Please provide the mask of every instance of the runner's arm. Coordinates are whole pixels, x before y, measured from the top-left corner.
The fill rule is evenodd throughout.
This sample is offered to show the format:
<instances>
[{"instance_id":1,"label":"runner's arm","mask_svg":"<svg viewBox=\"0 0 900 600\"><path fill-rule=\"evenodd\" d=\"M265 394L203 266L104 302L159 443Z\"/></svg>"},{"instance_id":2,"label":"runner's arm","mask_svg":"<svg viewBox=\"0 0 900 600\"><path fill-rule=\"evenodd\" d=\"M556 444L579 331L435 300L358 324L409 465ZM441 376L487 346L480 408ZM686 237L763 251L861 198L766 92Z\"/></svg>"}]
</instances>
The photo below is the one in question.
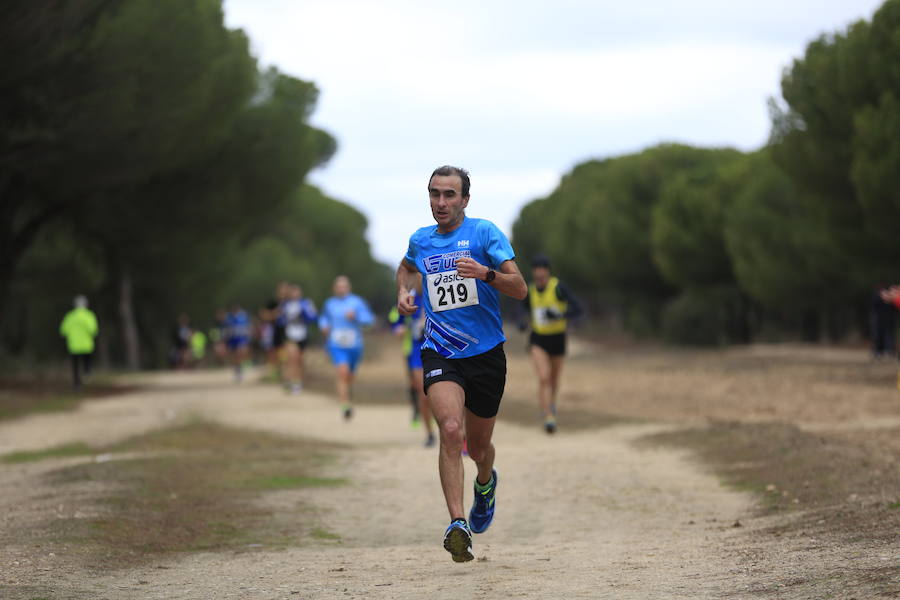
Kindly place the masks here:
<instances>
[{"instance_id":1,"label":"runner's arm","mask_svg":"<svg viewBox=\"0 0 900 600\"><path fill-rule=\"evenodd\" d=\"M578 319L583 313L583 308L581 304L568 287L561 282L557 286L557 296L559 300L566 302L568 306L566 311L564 317L568 319Z\"/></svg>"},{"instance_id":2,"label":"runner's arm","mask_svg":"<svg viewBox=\"0 0 900 600\"><path fill-rule=\"evenodd\" d=\"M530 294L526 294L526 296L518 306L516 312L516 322L520 331L524 331L528 329L531 317L531 307Z\"/></svg>"},{"instance_id":3,"label":"runner's arm","mask_svg":"<svg viewBox=\"0 0 900 600\"><path fill-rule=\"evenodd\" d=\"M416 310L415 301L412 292L416 287L418 273L414 266L404 258L401 262L396 273L397 290L398 298L397 307L400 314L406 316L414 314Z\"/></svg>"},{"instance_id":4,"label":"runner's arm","mask_svg":"<svg viewBox=\"0 0 900 600\"><path fill-rule=\"evenodd\" d=\"M506 260L500 264L499 268L495 271L496 275L493 281L487 284L508 296L521 300L527 296L527 286L514 260ZM487 275L491 269L468 257L464 257L456 260L457 271L460 276L479 279L484 282Z\"/></svg>"},{"instance_id":5,"label":"runner's arm","mask_svg":"<svg viewBox=\"0 0 900 600\"><path fill-rule=\"evenodd\" d=\"M361 326L366 327L374 323L375 319L374 315L365 300L359 299L358 304L359 304L356 311L356 322Z\"/></svg>"},{"instance_id":6,"label":"runner's arm","mask_svg":"<svg viewBox=\"0 0 900 600\"><path fill-rule=\"evenodd\" d=\"M304 301L301 306L302 306L302 313L304 320L308 323L315 323L318 317L318 312L316 307L313 301L309 299L304 299Z\"/></svg>"},{"instance_id":7,"label":"runner's arm","mask_svg":"<svg viewBox=\"0 0 900 600\"><path fill-rule=\"evenodd\" d=\"M330 318L328 312L328 303L326 300L326 303L323 307L323 309L319 315L318 324L319 329L323 334L327 336L330 332L331 324Z\"/></svg>"}]
</instances>

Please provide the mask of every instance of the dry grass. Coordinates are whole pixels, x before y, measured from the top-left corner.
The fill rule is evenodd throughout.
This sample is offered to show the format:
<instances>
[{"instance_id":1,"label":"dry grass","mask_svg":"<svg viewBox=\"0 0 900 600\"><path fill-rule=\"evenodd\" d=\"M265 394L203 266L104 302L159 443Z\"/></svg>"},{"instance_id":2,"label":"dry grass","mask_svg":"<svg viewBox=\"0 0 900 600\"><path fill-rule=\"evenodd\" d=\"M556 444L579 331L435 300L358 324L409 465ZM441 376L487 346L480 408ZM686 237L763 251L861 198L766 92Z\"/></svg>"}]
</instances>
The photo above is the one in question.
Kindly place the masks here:
<instances>
[{"instance_id":1,"label":"dry grass","mask_svg":"<svg viewBox=\"0 0 900 600\"><path fill-rule=\"evenodd\" d=\"M75 409L82 401L132 392L137 387L118 384L108 378L95 379L80 391L74 391L70 381L60 376L42 377L32 376L0 377L0 419L10 419L33 413L66 411Z\"/></svg>"},{"instance_id":2,"label":"dry grass","mask_svg":"<svg viewBox=\"0 0 900 600\"><path fill-rule=\"evenodd\" d=\"M346 482L320 475L331 459L327 452L334 449L296 439L202 423L195 423L182 427L154 432L112 447L93 450L102 457L105 453L109 460L79 464L54 470L46 475L60 496L83 497L85 488L102 490L101 495L90 497L89 518L57 519L51 524L54 539L79 546L108 566L150 560L157 555L184 551L268 549L301 544L310 539L330 539L330 535L302 503L303 488L341 485ZM293 510L272 511L259 501L266 491L298 490Z\"/></svg>"}]
</instances>

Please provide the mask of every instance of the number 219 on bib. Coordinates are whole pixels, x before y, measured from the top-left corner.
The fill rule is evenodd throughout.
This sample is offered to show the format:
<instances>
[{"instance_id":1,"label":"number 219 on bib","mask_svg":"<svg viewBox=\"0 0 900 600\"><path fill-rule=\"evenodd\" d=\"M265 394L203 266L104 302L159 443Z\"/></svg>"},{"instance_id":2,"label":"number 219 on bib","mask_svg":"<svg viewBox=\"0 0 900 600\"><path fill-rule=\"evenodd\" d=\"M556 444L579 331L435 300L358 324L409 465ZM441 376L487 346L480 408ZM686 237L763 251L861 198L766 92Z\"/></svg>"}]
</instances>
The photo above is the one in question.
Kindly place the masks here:
<instances>
[{"instance_id":1,"label":"number 219 on bib","mask_svg":"<svg viewBox=\"0 0 900 600\"><path fill-rule=\"evenodd\" d=\"M456 270L427 275L429 299L433 311L437 312L479 304L476 279L460 277Z\"/></svg>"}]
</instances>

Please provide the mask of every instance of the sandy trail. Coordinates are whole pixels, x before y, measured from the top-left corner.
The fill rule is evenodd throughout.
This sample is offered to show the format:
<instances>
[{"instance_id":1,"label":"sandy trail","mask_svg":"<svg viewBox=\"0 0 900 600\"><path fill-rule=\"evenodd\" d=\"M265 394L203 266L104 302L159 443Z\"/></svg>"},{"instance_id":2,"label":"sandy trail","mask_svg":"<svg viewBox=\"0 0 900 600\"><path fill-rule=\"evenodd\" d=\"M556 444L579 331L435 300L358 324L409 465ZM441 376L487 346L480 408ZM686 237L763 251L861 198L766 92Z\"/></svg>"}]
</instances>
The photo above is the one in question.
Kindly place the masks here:
<instances>
[{"instance_id":1,"label":"sandy trail","mask_svg":"<svg viewBox=\"0 0 900 600\"><path fill-rule=\"evenodd\" d=\"M291 398L273 386L233 385L225 371L145 375L146 389L134 394L86 403L74 413L34 416L0 424L0 452L43 448L76 441L104 444L197 416L226 424L346 444L330 476L349 477L350 486L272 493L267 503L311 502L328 530L340 535L340 541L311 541L306 546L284 550L166 556L144 567L111 571L89 569L64 554L24 557L22 548L8 547L1 551L3 592L13 598L43 598L35 590L53 590L53 598L219 598L535 598L702 598L741 597L749 584L737 547L745 530L731 527L736 519L747 519L752 510L750 498L727 490L680 452L635 447L634 439L665 429L664 425L620 425L600 430L547 436L538 429L498 422L495 439L499 477L497 518L489 531L475 537L476 562L455 565L440 545L447 518L437 478L437 451L421 448L421 431L410 431L406 406L360 406L352 423L342 423L334 400L311 392ZM27 485L48 464L42 463L1 467L0 476L6 520L16 519L38 492ZM469 461L467 479L475 472Z\"/></svg>"}]
</instances>

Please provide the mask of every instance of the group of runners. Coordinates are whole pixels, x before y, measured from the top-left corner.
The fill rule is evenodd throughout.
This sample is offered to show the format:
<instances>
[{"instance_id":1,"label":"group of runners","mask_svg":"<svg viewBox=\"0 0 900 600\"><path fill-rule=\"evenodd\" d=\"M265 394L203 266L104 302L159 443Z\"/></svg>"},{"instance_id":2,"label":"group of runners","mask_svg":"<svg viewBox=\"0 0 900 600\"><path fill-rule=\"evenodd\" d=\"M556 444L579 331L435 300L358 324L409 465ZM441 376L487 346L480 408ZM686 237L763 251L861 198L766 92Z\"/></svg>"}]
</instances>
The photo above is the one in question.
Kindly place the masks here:
<instances>
[{"instance_id":1,"label":"group of runners","mask_svg":"<svg viewBox=\"0 0 900 600\"><path fill-rule=\"evenodd\" d=\"M503 294L522 301L531 326L530 351L539 382L539 404L546 432L555 433L556 397L565 349L567 320L581 312L576 299L551 273L549 259L537 256L532 263L533 284L526 285L507 237L491 222L465 215L470 199L470 177L464 169L445 165L434 170L426 185L434 224L418 229L410 238L408 248L396 272L397 304L391 319L394 330L403 337L413 415L426 425L426 446L439 443L438 473L450 521L443 534L443 545L456 563L473 560L472 535L486 531L493 521L497 505L498 474L495 465L497 453L491 438L506 382L506 360L499 298ZM254 342L280 376L287 392L298 393L303 390L304 356L312 324L318 325L335 371L336 389L342 415L347 421L353 417L352 384L363 353L363 329L376 321L366 301L352 293L350 279L342 275L333 280L333 293L319 311L298 285L284 282L277 286L276 297L265 305L254 320L239 304L218 311L208 337L218 358L233 365L236 380L240 381ZM75 310L62 322L61 333L68 338L73 356L90 352L83 339L96 337L96 322L86 314L86 299L78 297ZM190 350L194 332L186 316L181 317L173 330L173 341L179 355ZM463 508L464 455L475 462L474 502L467 514ZM84 366L73 360L76 383Z\"/></svg>"},{"instance_id":2,"label":"group of runners","mask_svg":"<svg viewBox=\"0 0 900 600\"><path fill-rule=\"evenodd\" d=\"M456 563L473 560L472 535L488 530L496 510L498 480L492 436L506 381L505 339L500 309L500 294L520 300L532 330L529 340L530 354L539 380L539 404L545 432L556 433L556 400L566 343L567 323L581 312L577 300L552 273L549 260L541 255L532 260L532 285L526 285L509 240L491 221L466 216L470 195L470 177L464 169L447 165L434 170L426 187L435 224L418 229L410 238L408 248L396 272L397 304L390 317L392 328L402 339L414 420L425 424L427 447L438 443L438 472L450 521L443 534L443 545ZM353 417L352 386L363 352L363 329L375 323L375 317L365 300L352 293L350 279L340 275L333 282L333 293L319 311L296 284L279 283L275 297L259 312L255 337L249 316L239 305L220 315L220 341L231 358L238 380L253 336L272 367L277 368L287 391L298 394L303 388L304 356L312 324L318 325L335 371L336 390L342 415L347 421ZM474 502L467 514L463 508L464 456L475 462Z\"/></svg>"},{"instance_id":3,"label":"group of runners","mask_svg":"<svg viewBox=\"0 0 900 600\"><path fill-rule=\"evenodd\" d=\"M407 251L396 270L397 304L390 319L396 334L402 335L413 412L427 427L426 445L439 444L438 473L450 522L443 532L443 546L456 563L474 559L472 536L486 531L495 519L498 486L497 455L492 436L506 381L505 341L499 303L501 294L523 301L522 328L530 324L529 351L539 382L538 402L545 432L556 433L556 400L565 352L568 321L582 312L573 294L552 274L549 258L539 255L532 260L532 283L527 286L507 237L491 222L465 215L470 199L470 177L465 169L445 165L434 170L428 180L427 189L434 224L418 229L410 237ZM344 419L353 416L352 383L363 352L363 329L376 321L366 301L352 293L350 279L340 275L334 280L333 293L319 312L297 284L281 283L274 298L260 312L255 336L250 316L239 304L220 312L211 335L217 355L229 357L240 380L253 336L271 364L280 366L286 390L297 394L303 387L303 357L312 324L317 324L326 341L325 346L335 368L336 389ZM86 299L78 297L75 310L62 324L60 333L84 331L91 338L96 335L96 323L86 316ZM474 500L468 512L464 512L464 455L475 463ZM900 285L882 290L881 299L900 308ZM84 353L81 343L69 338L72 354ZM77 381L80 363L73 362ZM430 428L434 419L437 435Z\"/></svg>"},{"instance_id":4,"label":"group of runners","mask_svg":"<svg viewBox=\"0 0 900 600\"><path fill-rule=\"evenodd\" d=\"M221 309L217 312L215 324L211 333L215 353L223 362L232 366L236 381L242 381L244 370L254 350L261 354L272 375L280 380L288 393L297 394L302 393L304 380L304 355L310 339L310 328L317 325L325 341L325 347L335 368L337 393L344 418L348 420L353 416L352 383L363 352L363 329L375 323L374 316L366 301L351 291L351 282L347 276L339 275L334 279L333 292L319 311L311 299L305 297L301 285L282 281L277 285L275 295L258 312L254 320L240 304L234 304L229 310Z\"/></svg>"}]
</instances>

